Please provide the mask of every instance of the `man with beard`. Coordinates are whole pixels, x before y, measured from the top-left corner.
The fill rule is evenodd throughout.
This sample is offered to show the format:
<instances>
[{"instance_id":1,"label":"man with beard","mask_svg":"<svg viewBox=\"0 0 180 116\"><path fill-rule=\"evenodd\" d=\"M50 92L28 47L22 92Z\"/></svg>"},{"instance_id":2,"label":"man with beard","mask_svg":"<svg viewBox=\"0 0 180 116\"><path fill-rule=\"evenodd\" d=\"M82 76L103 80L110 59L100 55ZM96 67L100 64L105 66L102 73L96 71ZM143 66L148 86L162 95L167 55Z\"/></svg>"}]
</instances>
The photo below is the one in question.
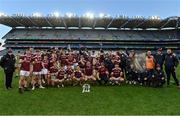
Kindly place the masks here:
<instances>
[{"instance_id":1,"label":"man with beard","mask_svg":"<svg viewBox=\"0 0 180 116\"><path fill-rule=\"evenodd\" d=\"M165 57L165 70L167 77L167 85L169 85L170 79L171 74L172 74L172 78L173 77L176 84L176 87L179 88L180 88L179 82L176 76L176 69L179 63L178 57L173 53L171 49L167 49L167 55Z\"/></svg>"}]
</instances>

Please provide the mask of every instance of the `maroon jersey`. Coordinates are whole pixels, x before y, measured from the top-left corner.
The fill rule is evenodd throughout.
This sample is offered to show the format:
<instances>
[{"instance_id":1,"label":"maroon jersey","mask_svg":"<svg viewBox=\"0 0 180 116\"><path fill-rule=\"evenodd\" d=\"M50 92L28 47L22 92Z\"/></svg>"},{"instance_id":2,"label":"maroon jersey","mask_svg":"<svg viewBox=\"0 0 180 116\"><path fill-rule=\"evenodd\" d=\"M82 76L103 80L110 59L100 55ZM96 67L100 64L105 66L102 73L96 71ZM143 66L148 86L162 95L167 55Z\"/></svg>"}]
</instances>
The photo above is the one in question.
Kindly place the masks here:
<instances>
[{"instance_id":1,"label":"maroon jersey","mask_svg":"<svg viewBox=\"0 0 180 116\"><path fill-rule=\"evenodd\" d=\"M49 62L49 68L47 69L51 70L49 69L55 65L53 64L57 61L51 60Z\"/></svg>"},{"instance_id":2,"label":"maroon jersey","mask_svg":"<svg viewBox=\"0 0 180 116\"><path fill-rule=\"evenodd\" d=\"M72 75L73 73L73 69L71 68L67 68L66 73L68 75Z\"/></svg>"},{"instance_id":3,"label":"maroon jersey","mask_svg":"<svg viewBox=\"0 0 180 116\"><path fill-rule=\"evenodd\" d=\"M74 61L74 56L72 55L68 55L68 60L67 61L69 65L73 65Z\"/></svg>"},{"instance_id":4,"label":"maroon jersey","mask_svg":"<svg viewBox=\"0 0 180 116\"><path fill-rule=\"evenodd\" d=\"M66 73L64 69L60 69L58 72L57 77L57 79L61 79L60 80L64 78L64 76Z\"/></svg>"},{"instance_id":5,"label":"maroon jersey","mask_svg":"<svg viewBox=\"0 0 180 116\"><path fill-rule=\"evenodd\" d=\"M21 68L19 69L26 71L30 71L30 67L31 59L31 55L23 55L25 56L21 56L20 59L22 59Z\"/></svg>"},{"instance_id":6,"label":"maroon jersey","mask_svg":"<svg viewBox=\"0 0 180 116\"><path fill-rule=\"evenodd\" d=\"M76 61L79 61L80 57L80 55L76 54L74 54L75 63L79 63Z\"/></svg>"},{"instance_id":7,"label":"maroon jersey","mask_svg":"<svg viewBox=\"0 0 180 116\"><path fill-rule=\"evenodd\" d=\"M113 75L111 76L115 77L119 77L121 72L121 69L119 68L114 68L112 69Z\"/></svg>"},{"instance_id":8,"label":"maroon jersey","mask_svg":"<svg viewBox=\"0 0 180 116\"><path fill-rule=\"evenodd\" d=\"M105 59L103 54L101 54L99 60L100 63L104 61L104 59Z\"/></svg>"},{"instance_id":9,"label":"maroon jersey","mask_svg":"<svg viewBox=\"0 0 180 116\"><path fill-rule=\"evenodd\" d=\"M99 72L99 76L107 76L107 72L106 74L107 70L105 67L100 67L98 71Z\"/></svg>"},{"instance_id":10,"label":"maroon jersey","mask_svg":"<svg viewBox=\"0 0 180 116\"><path fill-rule=\"evenodd\" d=\"M61 61L61 64L65 65L66 63L67 56L65 55L61 55L61 59L60 57Z\"/></svg>"},{"instance_id":11,"label":"maroon jersey","mask_svg":"<svg viewBox=\"0 0 180 116\"><path fill-rule=\"evenodd\" d=\"M42 66L41 62L34 62L33 65L33 72L40 72L42 68Z\"/></svg>"},{"instance_id":12,"label":"maroon jersey","mask_svg":"<svg viewBox=\"0 0 180 116\"><path fill-rule=\"evenodd\" d=\"M82 77L82 73L79 71L75 71L75 73L74 74L76 78L81 78Z\"/></svg>"},{"instance_id":13,"label":"maroon jersey","mask_svg":"<svg viewBox=\"0 0 180 116\"><path fill-rule=\"evenodd\" d=\"M57 73L58 71L57 67L53 66L51 67L50 68L50 73Z\"/></svg>"},{"instance_id":14,"label":"maroon jersey","mask_svg":"<svg viewBox=\"0 0 180 116\"><path fill-rule=\"evenodd\" d=\"M85 66L85 75L90 76L93 74L93 67L91 66Z\"/></svg>"},{"instance_id":15,"label":"maroon jersey","mask_svg":"<svg viewBox=\"0 0 180 116\"><path fill-rule=\"evenodd\" d=\"M50 73L54 73L58 72L58 67L57 69L55 62L57 61L51 60L49 63L49 69Z\"/></svg>"},{"instance_id":16,"label":"maroon jersey","mask_svg":"<svg viewBox=\"0 0 180 116\"><path fill-rule=\"evenodd\" d=\"M42 61L41 57L42 59L41 55L36 54L35 56L34 54L33 61L34 61L33 64L33 72L40 72L42 68L42 66L41 59Z\"/></svg>"}]
</instances>

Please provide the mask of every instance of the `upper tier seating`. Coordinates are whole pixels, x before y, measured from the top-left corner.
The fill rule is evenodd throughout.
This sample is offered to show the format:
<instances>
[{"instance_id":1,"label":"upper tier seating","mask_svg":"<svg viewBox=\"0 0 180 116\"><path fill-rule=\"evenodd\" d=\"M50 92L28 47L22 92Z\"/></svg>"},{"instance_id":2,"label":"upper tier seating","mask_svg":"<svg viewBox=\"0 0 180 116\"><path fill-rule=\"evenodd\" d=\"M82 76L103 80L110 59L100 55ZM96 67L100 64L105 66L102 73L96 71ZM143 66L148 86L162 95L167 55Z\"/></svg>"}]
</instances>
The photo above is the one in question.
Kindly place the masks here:
<instances>
[{"instance_id":1,"label":"upper tier seating","mask_svg":"<svg viewBox=\"0 0 180 116\"><path fill-rule=\"evenodd\" d=\"M179 39L180 35L177 32L169 30L165 31L149 30L123 30L119 31L111 30L88 30L64 30L42 29L14 29L10 31L4 38L9 39L70 39L87 40L85 39L94 40L166 40Z\"/></svg>"}]
</instances>

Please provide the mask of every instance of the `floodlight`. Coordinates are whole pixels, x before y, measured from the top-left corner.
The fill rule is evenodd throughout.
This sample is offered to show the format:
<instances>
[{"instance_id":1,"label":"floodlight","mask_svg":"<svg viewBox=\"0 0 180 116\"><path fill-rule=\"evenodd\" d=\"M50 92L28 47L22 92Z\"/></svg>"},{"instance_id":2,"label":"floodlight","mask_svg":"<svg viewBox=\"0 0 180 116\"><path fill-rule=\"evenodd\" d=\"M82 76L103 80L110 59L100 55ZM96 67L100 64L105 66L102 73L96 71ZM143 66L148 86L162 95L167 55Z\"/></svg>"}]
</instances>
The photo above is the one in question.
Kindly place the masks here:
<instances>
[{"instance_id":1,"label":"floodlight","mask_svg":"<svg viewBox=\"0 0 180 116\"><path fill-rule=\"evenodd\" d=\"M104 13L100 13L99 16L101 18L105 17L104 16Z\"/></svg>"},{"instance_id":2,"label":"floodlight","mask_svg":"<svg viewBox=\"0 0 180 116\"><path fill-rule=\"evenodd\" d=\"M106 18L111 16L108 14L100 13L99 16L101 18Z\"/></svg>"},{"instance_id":3,"label":"floodlight","mask_svg":"<svg viewBox=\"0 0 180 116\"><path fill-rule=\"evenodd\" d=\"M1 12L0 13L0 17L7 16L5 13Z\"/></svg>"},{"instance_id":4,"label":"floodlight","mask_svg":"<svg viewBox=\"0 0 180 116\"><path fill-rule=\"evenodd\" d=\"M84 16L90 19L93 19L94 18L94 14L90 12L88 12L84 14Z\"/></svg>"},{"instance_id":5,"label":"floodlight","mask_svg":"<svg viewBox=\"0 0 180 116\"><path fill-rule=\"evenodd\" d=\"M53 11L52 16L56 17L60 17L60 13L58 12L54 12Z\"/></svg>"},{"instance_id":6,"label":"floodlight","mask_svg":"<svg viewBox=\"0 0 180 116\"><path fill-rule=\"evenodd\" d=\"M33 13L32 16L35 17L42 17L42 14L37 12L35 13Z\"/></svg>"},{"instance_id":7,"label":"floodlight","mask_svg":"<svg viewBox=\"0 0 180 116\"><path fill-rule=\"evenodd\" d=\"M69 12L65 14L67 15L66 16L70 18L75 16L76 15L70 12Z\"/></svg>"}]
</instances>

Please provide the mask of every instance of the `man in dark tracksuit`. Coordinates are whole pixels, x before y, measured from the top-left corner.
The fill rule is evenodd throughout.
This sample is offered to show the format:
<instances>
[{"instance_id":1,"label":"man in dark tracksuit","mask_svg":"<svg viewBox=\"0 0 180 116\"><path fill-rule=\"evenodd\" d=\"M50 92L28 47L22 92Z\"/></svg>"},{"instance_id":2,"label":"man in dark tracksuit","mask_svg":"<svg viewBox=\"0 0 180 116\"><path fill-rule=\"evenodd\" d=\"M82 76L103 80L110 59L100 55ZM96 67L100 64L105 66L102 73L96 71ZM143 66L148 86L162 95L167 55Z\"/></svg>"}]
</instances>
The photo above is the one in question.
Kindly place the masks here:
<instances>
[{"instance_id":1,"label":"man in dark tracksuit","mask_svg":"<svg viewBox=\"0 0 180 116\"><path fill-rule=\"evenodd\" d=\"M174 54L172 53L171 49L168 49L167 51L167 55L165 57L165 70L167 77L167 85L169 85L171 73L172 75L172 76L174 79L176 83L178 89L179 87L180 89L178 78L177 80L176 73L176 67L178 66L179 60L178 62L178 57Z\"/></svg>"},{"instance_id":2,"label":"man in dark tracksuit","mask_svg":"<svg viewBox=\"0 0 180 116\"><path fill-rule=\"evenodd\" d=\"M155 78L153 84L155 87L162 87L163 85L164 83L165 85L165 76L164 72L161 68L159 64L158 66L157 64L155 74Z\"/></svg>"},{"instance_id":3,"label":"man in dark tracksuit","mask_svg":"<svg viewBox=\"0 0 180 116\"><path fill-rule=\"evenodd\" d=\"M155 63L155 67L158 65L160 65L161 69L163 69L163 65L165 58L165 56L162 52L162 48L160 48L156 51L158 52L154 55Z\"/></svg>"},{"instance_id":4,"label":"man in dark tracksuit","mask_svg":"<svg viewBox=\"0 0 180 116\"><path fill-rule=\"evenodd\" d=\"M15 56L13 54L11 49L8 49L8 53L1 58L0 62L0 66L4 69L5 77L5 85L7 90L10 88L12 88L12 84L11 86L12 81L13 73L15 69Z\"/></svg>"}]
</instances>

